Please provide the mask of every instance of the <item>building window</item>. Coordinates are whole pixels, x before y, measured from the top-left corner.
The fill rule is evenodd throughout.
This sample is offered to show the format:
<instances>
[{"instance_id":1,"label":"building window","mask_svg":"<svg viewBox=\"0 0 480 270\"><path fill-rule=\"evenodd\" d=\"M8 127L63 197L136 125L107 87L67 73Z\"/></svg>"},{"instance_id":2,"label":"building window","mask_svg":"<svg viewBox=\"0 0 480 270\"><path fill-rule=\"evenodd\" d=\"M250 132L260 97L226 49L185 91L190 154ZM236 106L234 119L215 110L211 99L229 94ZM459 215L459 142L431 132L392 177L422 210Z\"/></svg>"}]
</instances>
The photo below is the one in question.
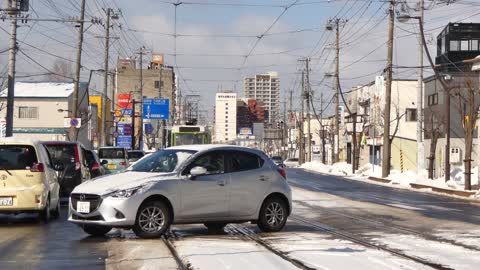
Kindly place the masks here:
<instances>
[{"instance_id":1,"label":"building window","mask_svg":"<svg viewBox=\"0 0 480 270\"><path fill-rule=\"evenodd\" d=\"M478 45L478 40L471 40L470 49L472 51L477 51L479 50Z\"/></svg>"},{"instance_id":2,"label":"building window","mask_svg":"<svg viewBox=\"0 0 480 270\"><path fill-rule=\"evenodd\" d=\"M438 103L438 93L434 93L436 94L432 94L428 96L428 106L437 105Z\"/></svg>"},{"instance_id":3,"label":"building window","mask_svg":"<svg viewBox=\"0 0 480 270\"><path fill-rule=\"evenodd\" d=\"M225 127L228 127L228 124L225 124Z\"/></svg>"},{"instance_id":4,"label":"building window","mask_svg":"<svg viewBox=\"0 0 480 270\"><path fill-rule=\"evenodd\" d=\"M159 81L154 81L154 88L159 89L161 85L162 88L164 84L162 80L161 82Z\"/></svg>"},{"instance_id":5,"label":"building window","mask_svg":"<svg viewBox=\"0 0 480 270\"><path fill-rule=\"evenodd\" d=\"M450 40L450 50L448 51L459 51L460 47L459 49L459 41L457 40Z\"/></svg>"},{"instance_id":6,"label":"building window","mask_svg":"<svg viewBox=\"0 0 480 270\"><path fill-rule=\"evenodd\" d=\"M19 119L38 119L38 107L19 107Z\"/></svg>"},{"instance_id":7,"label":"building window","mask_svg":"<svg viewBox=\"0 0 480 270\"><path fill-rule=\"evenodd\" d=\"M225 120L225 123L228 123L228 120Z\"/></svg>"},{"instance_id":8,"label":"building window","mask_svg":"<svg viewBox=\"0 0 480 270\"><path fill-rule=\"evenodd\" d=\"M413 122L417 121L417 109L413 109L410 108L406 109L406 121L409 122Z\"/></svg>"},{"instance_id":9,"label":"building window","mask_svg":"<svg viewBox=\"0 0 480 270\"><path fill-rule=\"evenodd\" d=\"M228 119L228 115L225 115L225 119Z\"/></svg>"},{"instance_id":10,"label":"building window","mask_svg":"<svg viewBox=\"0 0 480 270\"><path fill-rule=\"evenodd\" d=\"M468 51L469 49L469 40L461 40L460 45L461 43L461 48L460 46L461 51Z\"/></svg>"}]
</instances>

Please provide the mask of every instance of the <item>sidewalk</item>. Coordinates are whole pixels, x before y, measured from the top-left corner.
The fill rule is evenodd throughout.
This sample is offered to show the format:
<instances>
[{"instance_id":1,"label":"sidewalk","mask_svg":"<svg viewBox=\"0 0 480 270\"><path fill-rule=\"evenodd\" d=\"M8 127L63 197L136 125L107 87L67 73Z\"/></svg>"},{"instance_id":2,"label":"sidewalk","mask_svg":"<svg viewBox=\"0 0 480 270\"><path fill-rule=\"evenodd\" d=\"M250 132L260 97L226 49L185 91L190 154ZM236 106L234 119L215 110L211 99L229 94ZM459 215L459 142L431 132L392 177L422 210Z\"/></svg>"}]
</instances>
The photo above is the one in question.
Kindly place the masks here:
<instances>
[{"instance_id":1,"label":"sidewalk","mask_svg":"<svg viewBox=\"0 0 480 270\"><path fill-rule=\"evenodd\" d=\"M445 182L444 178L440 178L432 180L427 178L427 171L424 171L420 176L411 171L401 172L393 170L387 178L381 178L381 167L368 164L361 167L353 175L351 165L344 162L336 163L332 165L326 165L316 161L312 161L304 164L300 167L308 171L345 177L352 180L363 181L375 184L391 186L397 188L408 189L420 192L426 192L455 197L471 200L480 201L480 190L464 191L464 184L463 171L457 168L451 171L451 181ZM472 177L472 185L478 186L478 177L476 172Z\"/></svg>"}]
</instances>

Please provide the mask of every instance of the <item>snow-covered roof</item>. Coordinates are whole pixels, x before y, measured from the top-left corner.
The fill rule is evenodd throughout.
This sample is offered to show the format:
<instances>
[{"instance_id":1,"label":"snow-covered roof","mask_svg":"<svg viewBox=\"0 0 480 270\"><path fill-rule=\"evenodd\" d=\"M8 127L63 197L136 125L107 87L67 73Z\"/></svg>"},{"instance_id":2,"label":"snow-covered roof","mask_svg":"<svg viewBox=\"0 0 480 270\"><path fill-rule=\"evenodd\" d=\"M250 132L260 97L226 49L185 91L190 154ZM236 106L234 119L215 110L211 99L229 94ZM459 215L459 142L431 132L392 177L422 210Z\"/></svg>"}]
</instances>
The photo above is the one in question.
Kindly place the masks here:
<instances>
[{"instance_id":1,"label":"snow-covered roof","mask_svg":"<svg viewBox=\"0 0 480 270\"><path fill-rule=\"evenodd\" d=\"M56 97L59 98L67 98L73 93L74 83L50 82L16 82L15 85L15 97L29 97L52 98ZM0 92L0 97L7 97L8 89L5 89Z\"/></svg>"}]
</instances>

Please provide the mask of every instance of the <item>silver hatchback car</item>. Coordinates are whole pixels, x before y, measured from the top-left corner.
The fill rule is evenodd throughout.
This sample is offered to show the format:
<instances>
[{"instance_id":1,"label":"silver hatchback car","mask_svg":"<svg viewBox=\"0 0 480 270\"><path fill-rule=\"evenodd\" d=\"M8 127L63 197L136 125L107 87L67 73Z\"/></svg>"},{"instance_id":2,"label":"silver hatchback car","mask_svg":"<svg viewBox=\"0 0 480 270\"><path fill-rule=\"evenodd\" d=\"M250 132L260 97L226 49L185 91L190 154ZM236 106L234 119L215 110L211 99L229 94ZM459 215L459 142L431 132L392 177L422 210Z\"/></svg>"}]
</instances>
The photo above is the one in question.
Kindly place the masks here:
<instances>
[{"instance_id":1,"label":"silver hatchback car","mask_svg":"<svg viewBox=\"0 0 480 270\"><path fill-rule=\"evenodd\" d=\"M202 223L208 228L214 230L222 229L227 223L251 222L257 224L261 230L269 232L279 231L283 228L292 209L291 190L287 183L285 170L279 167L261 151L242 147L219 145L189 145L164 149L144 158L123 173L102 177L85 182L75 188L70 196L69 211L69 220L83 228L86 233L97 236L107 234L113 227L130 228L141 238L156 238L166 232L171 224Z\"/></svg>"}]
</instances>

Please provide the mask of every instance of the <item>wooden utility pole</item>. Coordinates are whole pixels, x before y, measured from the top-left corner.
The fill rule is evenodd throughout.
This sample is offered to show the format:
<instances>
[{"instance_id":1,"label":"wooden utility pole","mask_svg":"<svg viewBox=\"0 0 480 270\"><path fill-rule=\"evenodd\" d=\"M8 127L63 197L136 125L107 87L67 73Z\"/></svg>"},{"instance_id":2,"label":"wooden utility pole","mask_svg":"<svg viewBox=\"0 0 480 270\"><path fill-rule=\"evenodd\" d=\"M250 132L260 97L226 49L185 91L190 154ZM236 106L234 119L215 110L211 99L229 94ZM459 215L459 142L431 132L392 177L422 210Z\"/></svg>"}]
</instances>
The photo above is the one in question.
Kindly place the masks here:
<instances>
[{"instance_id":1,"label":"wooden utility pole","mask_svg":"<svg viewBox=\"0 0 480 270\"><path fill-rule=\"evenodd\" d=\"M308 144L307 161L310 162L312 161L312 146L311 141L312 143L311 134L311 126L310 107L311 93L309 77L309 63L310 59L308 57L306 60L305 58L306 64L306 83L305 94L307 106L307 132Z\"/></svg>"},{"instance_id":2,"label":"wooden utility pole","mask_svg":"<svg viewBox=\"0 0 480 270\"><path fill-rule=\"evenodd\" d=\"M291 152L292 145L291 136L291 128L289 124L288 127L288 157L292 157ZM289 109L289 113L288 117L290 117L292 113L292 104L293 94L293 90L290 90Z\"/></svg>"},{"instance_id":3,"label":"wooden utility pole","mask_svg":"<svg viewBox=\"0 0 480 270\"><path fill-rule=\"evenodd\" d=\"M334 151L334 160L332 160L332 164L339 161L339 134L340 136L339 125L340 118L339 111L339 99L340 91L339 68L339 53L340 49L339 40L339 19L336 19L336 25L335 23L336 29L336 66L335 71L336 83L335 106L335 125L334 144L334 148L332 148L332 151Z\"/></svg>"},{"instance_id":4,"label":"wooden utility pole","mask_svg":"<svg viewBox=\"0 0 480 270\"><path fill-rule=\"evenodd\" d=\"M390 173L391 152L390 135L390 123L391 101L392 72L393 52L394 21L395 15L395 0L390 0L389 17L389 24L388 45L386 75L385 105L384 116L384 124L383 145L382 168L382 177L387 177Z\"/></svg>"},{"instance_id":5,"label":"wooden utility pole","mask_svg":"<svg viewBox=\"0 0 480 270\"><path fill-rule=\"evenodd\" d=\"M321 93L320 96L320 126L321 130L320 134L322 142L322 163L325 164L326 164L326 154L325 141L326 129L323 124L323 93Z\"/></svg>"},{"instance_id":6,"label":"wooden utility pole","mask_svg":"<svg viewBox=\"0 0 480 270\"><path fill-rule=\"evenodd\" d=\"M7 97L7 101L6 124L6 137L10 137L13 136L14 103L15 71L16 58L17 46L17 16L18 12L17 5L17 1L9 1L8 12L10 16L11 22L10 38L9 49L8 77L7 86L8 84Z\"/></svg>"},{"instance_id":7,"label":"wooden utility pole","mask_svg":"<svg viewBox=\"0 0 480 270\"><path fill-rule=\"evenodd\" d=\"M76 57L76 61L74 81L74 87L72 107L72 113L71 118L78 118L78 108L80 104L78 104L79 94L80 73L81 69L81 61L83 46L84 27L85 7L85 0L82 0L80 7L81 7L80 12L79 26L78 39ZM69 141L73 141L77 140L77 135L78 131L77 128L72 126L70 128Z\"/></svg>"},{"instance_id":8,"label":"wooden utility pole","mask_svg":"<svg viewBox=\"0 0 480 270\"><path fill-rule=\"evenodd\" d=\"M419 40L419 71L417 83L417 138L417 174L420 174L425 167L424 161L425 159L424 151L423 130L423 39L420 35ZM420 0L419 6L420 10L420 18L419 23L423 24L424 10L424 0Z\"/></svg>"},{"instance_id":9,"label":"wooden utility pole","mask_svg":"<svg viewBox=\"0 0 480 270\"><path fill-rule=\"evenodd\" d=\"M101 131L102 133L100 137L101 139L100 145L103 146L107 145L107 135L106 120L107 112L106 114L107 107L106 102L107 104L108 85L109 53L110 31L110 20L112 9L108 7L106 11L107 15L107 19L105 27L106 29L105 43L104 74L103 88L102 103L102 116L101 127L102 127Z\"/></svg>"},{"instance_id":10,"label":"wooden utility pole","mask_svg":"<svg viewBox=\"0 0 480 270\"><path fill-rule=\"evenodd\" d=\"M304 123L304 109L305 89L304 81L305 79L305 73L306 72L302 71L301 92L301 112L299 124L299 147L298 145L299 151L299 163L300 165L304 163L305 161L305 156L304 131L303 127Z\"/></svg>"}]
</instances>

